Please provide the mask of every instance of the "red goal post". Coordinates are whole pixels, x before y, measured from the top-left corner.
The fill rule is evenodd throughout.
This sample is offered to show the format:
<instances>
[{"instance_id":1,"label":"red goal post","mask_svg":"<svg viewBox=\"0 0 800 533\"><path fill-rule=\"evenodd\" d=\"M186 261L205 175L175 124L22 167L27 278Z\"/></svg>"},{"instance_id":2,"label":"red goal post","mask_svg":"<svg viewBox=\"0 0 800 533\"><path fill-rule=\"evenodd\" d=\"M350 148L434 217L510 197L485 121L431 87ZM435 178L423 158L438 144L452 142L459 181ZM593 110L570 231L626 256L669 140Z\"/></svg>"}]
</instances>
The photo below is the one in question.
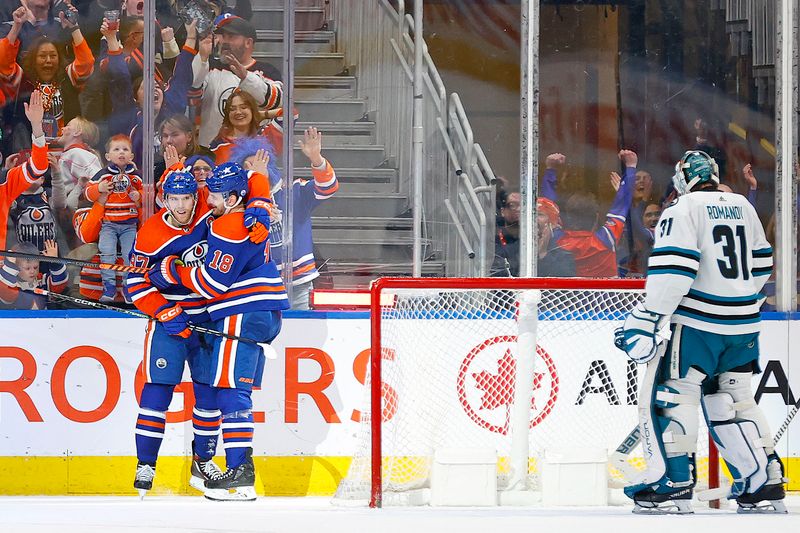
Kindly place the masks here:
<instances>
[{"instance_id":1,"label":"red goal post","mask_svg":"<svg viewBox=\"0 0 800 533\"><path fill-rule=\"evenodd\" d=\"M461 426L442 430L449 439L470 444L479 440L498 449L498 485L518 483L521 468L528 486L538 483L546 447L557 448L568 442L584 443L598 437L598 446L612 452L636 424L635 401L631 403L631 388L636 392L637 370L611 343L613 329L621 325L625 315L643 294L643 279L524 278L380 278L371 286L371 353L369 389L369 412L362 420L361 449L337 492L337 499L363 499L362 485L367 482L369 506L378 507L384 503L384 491L426 490L425 469L430 466L432 450L442 439L428 434L459 419ZM549 370L550 390L543 408L533 392L522 402L514 395L517 369L525 377L524 359L537 360L541 372L533 374L533 389L539 392ZM702 430L700 434L698 473L706 487L718 486L719 467L715 451ZM522 307L533 309L535 349L522 350ZM416 406L406 415L403 395L428 398L432 408ZM526 423L514 432L514 401L523 406ZM627 383L626 400L620 399L613 380ZM521 433L528 453L520 467L518 453ZM407 362L413 375L390 374ZM430 415L432 429L420 429ZM394 426L390 435L385 432L384 424ZM429 369L427 361L444 366ZM532 418L534 406L540 409L538 416ZM582 375L584 387L577 393ZM477 392L466 390L477 384ZM383 365L390 361L389 374ZM452 382L457 367L459 376ZM518 356L531 351L530 357ZM501 413L493 418L485 414Z\"/></svg>"}]
</instances>

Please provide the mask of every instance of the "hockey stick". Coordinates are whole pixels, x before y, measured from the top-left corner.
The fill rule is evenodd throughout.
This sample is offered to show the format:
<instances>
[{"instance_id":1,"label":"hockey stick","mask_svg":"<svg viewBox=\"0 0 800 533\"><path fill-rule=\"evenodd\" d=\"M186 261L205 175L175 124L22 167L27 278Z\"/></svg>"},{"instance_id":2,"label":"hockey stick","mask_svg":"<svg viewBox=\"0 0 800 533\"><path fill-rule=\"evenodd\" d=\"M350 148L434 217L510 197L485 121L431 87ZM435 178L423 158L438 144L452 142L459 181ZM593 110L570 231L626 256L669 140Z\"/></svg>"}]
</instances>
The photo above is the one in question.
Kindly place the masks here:
<instances>
[{"instance_id":1,"label":"hockey stick","mask_svg":"<svg viewBox=\"0 0 800 533\"><path fill-rule=\"evenodd\" d=\"M140 273L145 273L149 271L149 268L124 265L104 263L99 263L69 258L55 257L4 250L0 250L0 256L12 257L16 258L32 260L85 267L91 267L121 272Z\"/></svg>"},{"instance_id":2,"label":"hockey stick","mask_svg":"<svg viewBox=\"0 0 800 533\"><path fill-rule=\"evenodd\" d=\"M110 310L140 318L144 318L150 321L155 321L157 320L142 312L117 307L81 298L77 298L39 288L35 288L30 291L37 295L48 296L52 296L58 299L81 305L98 309ZM231 340L253 344L261 347L267 357L271 359L277 358L277 354L270 344L260 342L250 338L231 335L223 332L191 324L187 324L187 328L194 331L221 337Z\"/></svg>"},{"instance_id":3,"label":"hockey stick","mask_svg":"<svg viewBox=\"0 0 800 533\"><path fill-rule=\"evenodd\" d=\"M623 473L623 481L620 483L615 480L610 482L612 488L621 488L625 486L627 480L628 481L638 473L638 470L628 462L628 457L633 450L637 447L641 439L640 428L638 423L630 432L623 441L609 457L609 462L612 467Z\"/></svg>"},{"instance_id":4,"label":"hockey stick","mask_svg":"<svg viewBox=\"0 0 800 533\"><path fill-rule=\"evenodd\" d=\"M725 486L698 492L698 498L700 501L704 501L727 498L730 494L731 486ZM798 401L790 411L773 439L773 446L776 446L786 432L791 422L800 408L800 401Z\"/></svg>"},{"instance_id":5,"label":"hockey stick","mask_svg":"<svg viewBox=\"0 0 800 533\"><path fill-rule=\"evenodd\" d=\"M780 440L788 428L791 422L797 413L800 408L800 400L798 400L789 413L781 426L777 432L776 432L774 440L775 444Z\"/></svg>"}]
</instances>

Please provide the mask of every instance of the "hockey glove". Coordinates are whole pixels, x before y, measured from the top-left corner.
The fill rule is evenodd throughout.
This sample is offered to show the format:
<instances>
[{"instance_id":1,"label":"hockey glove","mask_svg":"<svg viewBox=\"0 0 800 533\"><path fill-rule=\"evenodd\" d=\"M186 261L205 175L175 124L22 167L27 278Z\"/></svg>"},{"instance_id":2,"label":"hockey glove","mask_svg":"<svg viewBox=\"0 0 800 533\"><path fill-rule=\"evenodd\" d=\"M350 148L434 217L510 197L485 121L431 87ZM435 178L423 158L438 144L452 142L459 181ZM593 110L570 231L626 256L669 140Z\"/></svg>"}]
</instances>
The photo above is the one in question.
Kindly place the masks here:
<instances>
[{"instance_id":1,"label":"hockey glove","mask_svg":"<svg viewBox=\"0 0 800 533\"><path fill-rule=\"evenodd\" d=\"M249 201L244 212L244 224L250 231L250 240L256 244L260 244L268 239L270 222L270 213L269 209L270 201L263 198L254 198Z\"/></svg>"},{"instance_id":2,"label":"hockey glove","mask_svg":"<svg viewBox=\"0 0 800 533\"><path fill-rule=\"evenodd\" d=\"M164 290L181 284L177 267L181 265L177 256L168 256L154 265L145 275L145 279L153 286L160 290Z\"/></svg>"},{"instance_id":3,"label":"hockey glove","mask_svg":"<svg viewBox=\"0 0 800 533\"><path fill-rule=\"evenodd\" d=\"M190 337L191 331L188 327L188 316L182 309L178 303L173 306L164 308L156 312L156 318L163 326L169 335L174 335L186 338Z\"/></svg>"},{"instance_id":4,"label":"hockey glove","mask_svg":"<svg viewBox=\"0 0 800 533\"><path fill-rule=\"evenodd\" d=\"M626 319L623 326L615 330L615 343L616 347L626 352L629 358L638 363L647 363L656 355L658 342L656 338L656 333L661 315L648 311L640 302L631 312Z\"/></svg>"}]
</instances>

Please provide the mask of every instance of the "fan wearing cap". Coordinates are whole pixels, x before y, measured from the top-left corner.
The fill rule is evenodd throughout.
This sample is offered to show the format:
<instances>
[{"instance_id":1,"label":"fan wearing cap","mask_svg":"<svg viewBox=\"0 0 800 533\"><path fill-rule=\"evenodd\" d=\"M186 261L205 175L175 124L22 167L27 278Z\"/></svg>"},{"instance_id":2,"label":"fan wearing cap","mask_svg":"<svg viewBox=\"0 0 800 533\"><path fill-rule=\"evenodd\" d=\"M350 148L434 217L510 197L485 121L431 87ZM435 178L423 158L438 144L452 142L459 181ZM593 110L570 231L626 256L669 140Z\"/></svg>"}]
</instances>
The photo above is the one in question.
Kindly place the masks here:
<instances>
[{"instance_id":1,"label":"fan wearing cap","mask_svg":"<svg viewBox=\"0 0 800 533\"><path fill-rule=\"evenodd\" d=\"M200 125L199 140L201 145L208 146L218 133L223 121L223 113L227 100L237 88L253 96L262 112L281 108L283 90L279 72L274 66L255 60L252 56L256 39L256 31L252 24L242 18L229 14L223 14L216 18L214 34L202 40L199 46L199 52L192 64L194 76L193 89L203 92L200 98ZM213 45L216 44L220 60L210 60Z\"/></svg>"}]
</instances>

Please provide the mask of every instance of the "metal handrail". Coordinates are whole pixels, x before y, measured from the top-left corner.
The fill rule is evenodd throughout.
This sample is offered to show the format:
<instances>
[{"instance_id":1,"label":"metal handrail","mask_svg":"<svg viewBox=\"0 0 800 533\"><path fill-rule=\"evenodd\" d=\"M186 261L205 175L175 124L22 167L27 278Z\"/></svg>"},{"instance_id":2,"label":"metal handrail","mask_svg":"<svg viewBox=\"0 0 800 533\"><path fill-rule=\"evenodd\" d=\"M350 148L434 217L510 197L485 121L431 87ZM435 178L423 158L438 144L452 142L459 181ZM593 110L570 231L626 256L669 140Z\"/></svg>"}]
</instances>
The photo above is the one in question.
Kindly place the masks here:
<instances>
[{"instance_id":1,"label":"metal handrail","mask_svg":"<svg viewBox=\"0 0 800 533\"><path fill-rule=\"evenodd\" d=\"M408 205L421 211L429 249L444 254L447 276L487 275L493 255L493 239L490 243L495 218L493 187L495 177L482 149L474 142L474 133L458 93L448 94L440 74L423 39L422 56L423 131L425 151L423 163L425 190L420 205ZM356 95L368 104L368 113L376 115L376 142L384 146L388 162L398 170L399 182L396 190L410 198L412 189L410 176L413 168L411 116L415 34L414 18L408 13L405 0L396 0L396 8L387 0L336 0L332 5L332 15L337 33L337 46L358 79Z\"/></svg>"}]
</instances>

